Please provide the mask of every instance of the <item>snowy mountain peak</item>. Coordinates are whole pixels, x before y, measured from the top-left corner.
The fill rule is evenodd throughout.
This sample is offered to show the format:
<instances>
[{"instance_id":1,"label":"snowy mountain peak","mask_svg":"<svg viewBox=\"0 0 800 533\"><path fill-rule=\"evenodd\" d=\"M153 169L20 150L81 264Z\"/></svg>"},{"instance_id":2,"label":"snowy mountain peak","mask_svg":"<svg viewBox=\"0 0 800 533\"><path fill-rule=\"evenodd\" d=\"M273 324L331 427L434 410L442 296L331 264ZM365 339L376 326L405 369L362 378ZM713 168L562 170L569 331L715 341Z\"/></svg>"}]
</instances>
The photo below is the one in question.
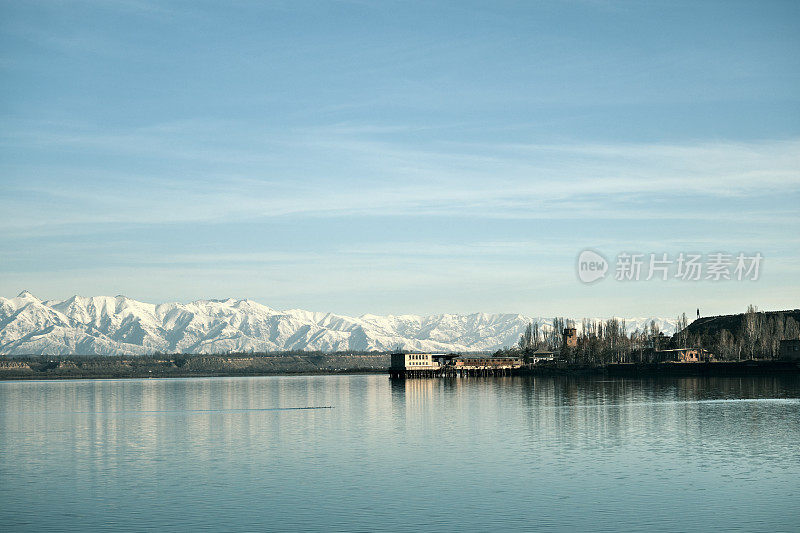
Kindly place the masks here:
<instances>
[{"instance_id":1,"label":"snowy mountain peak","mask_svg":"<svg viewBox=\"0 0 800 533\"><path fill-rule=\"evenodd\" d=\"M263 352L288 350L331 351L388 351L392 350L457 352L490 351L515 344L528 324L535 321L544 329L550 329L551 319L513 314L474 313L469 315L447 314L423 316L405 314L384 316L367 314L355 317L296 309L278 311L249 299L199 300L188 303L150 304L122 296L75 296L63 301L40 301L27 291L23 291L17 298L0 298L0 354L9 355L41 354L45 355L72 354L98 355L151 354L155 352L184 353ZM642 329L650 322L650 318L627 319L627 330ZM655 319L663 332L674 332L674 321Z\"/></svg>"}]
</instances>

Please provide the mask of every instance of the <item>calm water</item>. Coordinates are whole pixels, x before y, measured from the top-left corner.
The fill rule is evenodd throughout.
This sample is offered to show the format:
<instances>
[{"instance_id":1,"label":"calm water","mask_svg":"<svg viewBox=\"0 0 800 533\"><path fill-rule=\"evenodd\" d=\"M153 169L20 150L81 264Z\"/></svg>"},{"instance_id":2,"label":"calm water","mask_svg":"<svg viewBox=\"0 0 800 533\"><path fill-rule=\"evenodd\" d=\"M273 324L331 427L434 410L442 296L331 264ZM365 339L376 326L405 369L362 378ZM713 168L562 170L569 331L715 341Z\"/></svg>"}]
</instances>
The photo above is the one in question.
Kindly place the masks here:
<instances>
[{"instance_id":1,"label":"calm water","mask_svg":"<svg viewBox=\"0 0 800 533\"><path fill-rule=\"evenodd\" d=\"M541 530L799 531L800 519L800 378L618 380L546 378L421 380L393 383L384 375L0 383L0 530L160 529L269 530ZM326 406L333 409L295 409Z\"/></svg>"}]
</instances>

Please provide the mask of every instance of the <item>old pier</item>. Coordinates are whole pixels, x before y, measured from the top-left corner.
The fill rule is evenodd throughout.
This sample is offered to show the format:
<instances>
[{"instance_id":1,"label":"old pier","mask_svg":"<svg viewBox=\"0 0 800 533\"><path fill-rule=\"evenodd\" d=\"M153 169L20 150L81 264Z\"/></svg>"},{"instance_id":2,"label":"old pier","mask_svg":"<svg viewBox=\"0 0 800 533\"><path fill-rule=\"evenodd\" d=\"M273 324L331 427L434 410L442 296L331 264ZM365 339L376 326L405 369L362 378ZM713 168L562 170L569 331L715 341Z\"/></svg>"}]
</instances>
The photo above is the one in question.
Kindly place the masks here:
<instances>
[{"instance_id":1,"label":"old pier","mask_svg":"<svg viewBox=\"0 0 800 533\"><path fill-rule=\"evenodd\" d=\"M391 356L390 377L396 378L460 377L473 376L498 376L509 375L524 365L520 357L491 357L465 356L450 354L424 353L398 353Z\"/></svg>"}]
</instances>

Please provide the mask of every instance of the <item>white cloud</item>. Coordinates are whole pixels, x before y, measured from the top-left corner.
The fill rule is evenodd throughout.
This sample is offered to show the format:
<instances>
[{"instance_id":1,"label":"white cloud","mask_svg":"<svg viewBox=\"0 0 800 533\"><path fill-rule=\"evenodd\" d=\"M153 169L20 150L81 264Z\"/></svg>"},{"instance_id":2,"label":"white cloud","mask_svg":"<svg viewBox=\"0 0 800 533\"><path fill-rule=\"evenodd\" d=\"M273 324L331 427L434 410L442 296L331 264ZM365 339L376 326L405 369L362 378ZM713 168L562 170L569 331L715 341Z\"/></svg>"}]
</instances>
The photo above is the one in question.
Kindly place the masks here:
<instances>
[{"instance_id":1,"label":"white cloud","mask_svg":"<svg viewBox=\"0 0 800 533\"><path fill-rule=\"evenodd\" d=\"M6 166L7 193L0 200L5 215L0 228L13 232L59 232L67 225L120 224L149 224L200 221L216 222L267 219L291 215L335 217L362 215L431 215L531 219L620 219L692 217L709 220L796 221L797 211L781 208L780 200L800 192L800 139L749 142L553 144L422 142L375 140L388 127L337 126L280 133L236 129L235 123L191 121L164 124L118 134L5 132L4 149L66 150L103 159L110 157L146 158L147 167L128 173L92 163L54 166L32 162ZM752 198L747 210L727 207L729 199ZM706 200L703 210L690 203Z\"/></svg>"}]
</instances>

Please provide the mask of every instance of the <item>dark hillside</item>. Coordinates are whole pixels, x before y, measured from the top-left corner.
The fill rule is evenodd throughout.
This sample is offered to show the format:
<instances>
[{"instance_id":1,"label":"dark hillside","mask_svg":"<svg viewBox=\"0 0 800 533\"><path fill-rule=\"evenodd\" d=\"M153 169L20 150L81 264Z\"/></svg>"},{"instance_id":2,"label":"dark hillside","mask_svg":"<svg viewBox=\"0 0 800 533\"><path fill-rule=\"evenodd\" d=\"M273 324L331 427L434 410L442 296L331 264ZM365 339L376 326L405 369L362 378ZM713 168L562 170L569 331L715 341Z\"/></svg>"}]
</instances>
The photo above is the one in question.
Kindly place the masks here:
<instances>
[{"instance_id":1,"label":"dark hillside","mask_svg":"<svg viewBox=\"0 0 800 533\"><path fill-rule=\"evenodd\" d=\"M800 309L762 312L751 306L746 313L700 318L687 326L685 338L689 345L711 350L717 359L728 360L755 359L775 359L778 355L781 340L800 338ZM681 338L680 333L675 338Z\"/></svg>"},{"instance_id":2,"label":"dark hillside","mask_svg":"<svg viewBox=\"0 0 800 533\"><path fill-rule=\"evenodd\" d=\"M741 332L744 325L745 313L739 313L739 314L702 317L689 324L687 328L687 334L701 336L706 335L715 336L723 330L726 330L735 335ZM800 323L800 309L789 310L760 312L758 313L768 319L776 319L782 316L784 320L787 318L791 318Z\"/></svg>"}]
</instances>

